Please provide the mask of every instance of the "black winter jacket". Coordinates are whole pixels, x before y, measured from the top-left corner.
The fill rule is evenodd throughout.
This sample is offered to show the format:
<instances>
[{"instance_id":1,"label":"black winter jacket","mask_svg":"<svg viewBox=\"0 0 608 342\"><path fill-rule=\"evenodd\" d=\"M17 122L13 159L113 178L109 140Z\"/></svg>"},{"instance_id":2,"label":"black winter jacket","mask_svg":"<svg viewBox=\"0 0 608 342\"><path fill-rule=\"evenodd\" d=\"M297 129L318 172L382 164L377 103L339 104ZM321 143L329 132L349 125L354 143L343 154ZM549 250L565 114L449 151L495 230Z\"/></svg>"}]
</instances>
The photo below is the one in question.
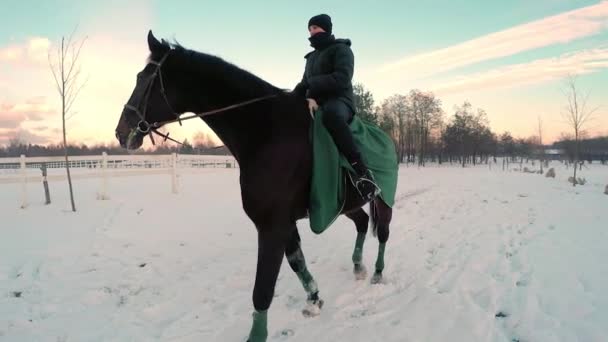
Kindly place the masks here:
<instances>
[{"instance_id":1,"label":"black winter jacket","mask_svg":"<svg viewBox=\"0 0 608 342\"><path fill-rule=\"evenodd\" d=\"M314 50L306 55L306 65L302 80L298 83L294 89L294 93L315 99L321 107L328 99L339 99L345 103L355 112L353 87L352 80L354 69L354 56L350 47L352 42L348 39L335 39L328 45Z\"/></svg>"}]
</instances>

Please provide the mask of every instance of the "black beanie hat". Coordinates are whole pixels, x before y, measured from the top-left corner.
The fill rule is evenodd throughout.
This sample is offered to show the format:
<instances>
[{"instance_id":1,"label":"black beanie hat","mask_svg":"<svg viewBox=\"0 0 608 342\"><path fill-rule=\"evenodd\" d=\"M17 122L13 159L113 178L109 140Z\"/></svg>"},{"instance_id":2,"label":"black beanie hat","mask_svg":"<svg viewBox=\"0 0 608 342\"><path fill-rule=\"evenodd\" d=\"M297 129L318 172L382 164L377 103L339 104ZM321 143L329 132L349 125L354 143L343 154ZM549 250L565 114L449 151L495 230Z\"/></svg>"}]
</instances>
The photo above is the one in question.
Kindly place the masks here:
<instances>
[{"instance_id":1,"label":"black beanie hat","mask_svg":"<svg viewBox=\"0 0 608 342\"><path fill-rule=\"evenodd\" d=\"M332 33L332 26L331 18L329 15L325 14L321 14L314 16L310 19L308 23L308 27L312 26L310 25L315 25L322 28L323 29L328 33Z\"/></svg>"}]
</instances>

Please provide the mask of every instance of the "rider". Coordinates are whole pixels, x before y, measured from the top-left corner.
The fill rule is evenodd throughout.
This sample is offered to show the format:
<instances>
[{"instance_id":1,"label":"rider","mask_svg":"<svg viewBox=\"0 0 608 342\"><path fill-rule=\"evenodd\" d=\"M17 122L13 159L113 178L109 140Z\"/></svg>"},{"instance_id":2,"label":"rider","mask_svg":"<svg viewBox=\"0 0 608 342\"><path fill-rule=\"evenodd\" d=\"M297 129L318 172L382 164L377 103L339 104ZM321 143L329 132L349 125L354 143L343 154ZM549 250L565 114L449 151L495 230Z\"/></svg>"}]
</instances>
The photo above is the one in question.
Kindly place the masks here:
<instances>
[{"instance_id":1,"label":"rider","mask_svg":"<svg viewBox=\"0 0 608 342\"><path fill-rule=\"evenodd\" d=\"M323 123L331 135L338 149L352 166L356 173L355 186L364 199L370 200L380 192L371 172L363 162L359 149L354 140L349 125L355 113L352 81L354 65L354 56L350 47L351 43L350 39L336 39L332 33L332 22L330 16L326 14L321 14L311 18L308 23L308 28L310 35L309 41L314 50L306 55L306 64L303 77L292 92L307 98L309 108L312 116L320 104L323 110Z\"/></svg>"}]
</instances>

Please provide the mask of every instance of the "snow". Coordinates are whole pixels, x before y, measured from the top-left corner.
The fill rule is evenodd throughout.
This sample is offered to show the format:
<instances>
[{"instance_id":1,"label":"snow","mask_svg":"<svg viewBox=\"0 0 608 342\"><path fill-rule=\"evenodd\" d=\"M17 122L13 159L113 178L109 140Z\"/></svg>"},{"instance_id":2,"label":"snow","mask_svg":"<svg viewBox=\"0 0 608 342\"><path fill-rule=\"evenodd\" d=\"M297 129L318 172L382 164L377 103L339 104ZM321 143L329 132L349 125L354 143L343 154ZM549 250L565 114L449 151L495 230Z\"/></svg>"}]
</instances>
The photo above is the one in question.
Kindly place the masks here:
<instances>
[{"instance_id":1,"label":"snow","mask_svg":"<svg viewBox=\"0 0 608 342\"><path fill-rule=\"evenodd\" d=\"M283 263L269 315L269 341L604 341L608 339L608 247L608 196L603 194L608 178L608 166L590 165L578 173L588 183L574 188L566 181L572 171L553 161L557 177L502 170L500 165L469 167L431 165L425 168L401 166L397 198L386 256L385 283L376 285L353 279L351 259L356 234L353 223L342 216L324 235L313 235L306 220L299 221L304 253L326 303L319 317L304 319L305 293L287 263ZM28 184L29 207L19 210L21 191L20 184L0 184L0 341L244 341L250 328L257 245L255 228L241 210L238 169L209 169L181 174L179 194L172 194L169 174L110 179L108 201L95 200L101 179L82 179L74 182L78 213L70 213L65 182L50 182L52 205L44 206L42 185ZM369 234L365 244L364 260L368 270L372 270L379 243Z\"/></svg>"}]
</instances>

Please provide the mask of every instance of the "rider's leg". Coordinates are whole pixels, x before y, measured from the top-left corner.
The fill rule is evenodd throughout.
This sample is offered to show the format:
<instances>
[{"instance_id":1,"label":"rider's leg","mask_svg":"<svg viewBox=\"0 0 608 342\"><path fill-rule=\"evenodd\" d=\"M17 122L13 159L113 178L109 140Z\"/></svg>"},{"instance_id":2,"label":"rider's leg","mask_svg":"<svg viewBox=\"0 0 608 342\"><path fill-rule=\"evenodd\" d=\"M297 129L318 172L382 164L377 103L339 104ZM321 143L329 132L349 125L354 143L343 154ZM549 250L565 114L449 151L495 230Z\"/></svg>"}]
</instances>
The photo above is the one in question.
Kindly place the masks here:
<instances>
[{"instance_id":1,"label":"rider's leg","mask_svg":"<svg viewBox=\"0 0 608 342\"><path fill-rule=\"evenodd\" d=\"M357 188L363 197L370 200L379 190L375 182L371 173L363 161L358 147L355 142L351 131L349 125L353 117L353 113L349 106L339 100L328 100L323 106L323 122L333 139L338 149L352 166L356 173L358 178L356 181Z\"/></svg>"}]
</instances>

